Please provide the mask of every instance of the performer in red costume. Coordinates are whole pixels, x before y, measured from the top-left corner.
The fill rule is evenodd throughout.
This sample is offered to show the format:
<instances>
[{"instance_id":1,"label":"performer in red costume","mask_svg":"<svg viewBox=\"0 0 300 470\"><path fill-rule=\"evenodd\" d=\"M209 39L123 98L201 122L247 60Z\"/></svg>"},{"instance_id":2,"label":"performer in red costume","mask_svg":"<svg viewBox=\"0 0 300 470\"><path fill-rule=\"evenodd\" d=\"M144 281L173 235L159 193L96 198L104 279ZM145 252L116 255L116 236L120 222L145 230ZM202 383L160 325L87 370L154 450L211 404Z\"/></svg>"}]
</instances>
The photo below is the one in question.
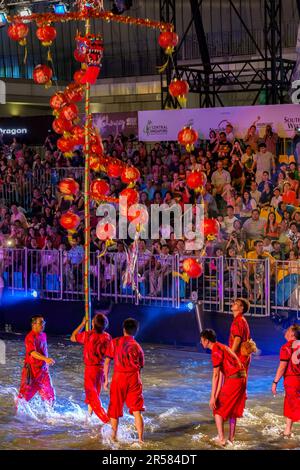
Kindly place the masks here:
<instances>
[{"instance_id":1,"label":"performer in red costume","mask_svg":"<svg viewBox=\"0 0 300 470\"><path fill-rule=\"evenodd\" d=\"M84 349L83 351L85 368L84 379L84 385L86 397L85 401L88 405L88 409L90 416L94 412L102 422L106 423L110 421L107 414L102 406L100 398L101 387L104 381L104 374L103 369L105 357L105 352L111 341L111 336L105 331L108 327L108 318L103 314L99 313L95 315L92 321L92 325L93 329L90 331L81 331L85 328L86 322L85 317L82 322L75 331L71 334L71 341L80 343L84 345Z\"/></svg>"},{"instance_id":2,"label":"performer in red costume","mask_svg":"<svg viewBox=\"0 0 300 470\"><path fill-rule=\"evenodd\" d=\"M242 343L250 340L250 331L249 326L244 314L248 312L249 308L249 303L245 299L237 298L233 303L231 307L232 312L234 317L230 330L229 345L230 349L238 356L248 373L251 356L249 355L243 355L241 352L241 347Z\"/></svg>"},{"instance_id":3,"label":"performer in red costume","mask_svg":"<svg viewBox=\"0 0 300 470\"><path fill-rule=\"evenodd\" d=\"M286 330L285 337L287 343L282 346L280 352L280 362L273 384L272 389L273 395L276 395L278 382L284 377L285 398L284 403L284 415L286 418L286 426L283 435L287 437L292 437L292 431L293 423L300 421L300 325L294 324Z\"/></svg>"},{"instance_id":4,"label":"performer in red costume","mask_svg":"<svg viewBox=\"0 0 300 470\"><path fill-rule=\"evenodd\" d=\"M136 428L138 433L139 442L143 443L144 423L141 411L145 411L141 378L140 377L140 371L144 364L144 354L142 348L134 339L139 327L139 323L135 319L129 318L124 321L123 326L123 332L124 336L113 339L107 350L104 369L105 379L104 389L108 390L108 376L111 359L114 361L114 370L110 390L110 402L108 412L110 418L113 431L113 440L117 437L118 424L119 418L123 416L123 411L124 403L126 403L130 413L134 415Z\"/></svg>"},{"instance_id":5,"label":"performer in red costume","mask_svg":"<svg viewBox=\"0 0 300 470\"><path fill-rule=\"evenodd\" d=\"M42 315L32 316L31 323L32 331L28 333L25 339L25 345L26 351L24 365L22 372L20 389L18 399L24 399L29 402L38 392L42 399L52 405L53 405L55 398L55 393L52 384L49 372L49 366L53 365L55 361L48 357L47 338L44 332L45 324L46 323Z\"/></svg>"},{"instance_id":6,"label":"performer in red costume","mask_svg":"<svg viewBox=\"0 0 300 470\"><path fill-rule=\"evenodd\" d=\"M224 436L224 423L227 419L234 420L243 416L243 412L245 407L246 397L246 371L236 354L231 351L227 346L217 342L216 333L212 330L208 329L201 332L201 340L202 346L206 349L210 349L212 353L211 357L214 368L212 382L212 387L210 403L210 407L213 411L218 433L218 439L217 443L222 446L226 446L226 440ZM230 425L229 440L232 444L235 436L235 425L233 429Z\"/></svg>"}]
</instances>

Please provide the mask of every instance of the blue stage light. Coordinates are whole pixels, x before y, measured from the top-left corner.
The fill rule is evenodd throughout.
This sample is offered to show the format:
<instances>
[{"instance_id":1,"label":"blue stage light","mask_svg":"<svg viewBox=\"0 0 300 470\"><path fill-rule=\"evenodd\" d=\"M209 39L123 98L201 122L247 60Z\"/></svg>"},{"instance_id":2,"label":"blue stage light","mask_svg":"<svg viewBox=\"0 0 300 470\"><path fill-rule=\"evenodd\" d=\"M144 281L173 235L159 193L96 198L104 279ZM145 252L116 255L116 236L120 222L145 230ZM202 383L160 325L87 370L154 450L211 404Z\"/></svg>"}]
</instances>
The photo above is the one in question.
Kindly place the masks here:
<instances>
[{"instance_id":1,"label":"blue stage light","mask_svg":"<svg viewBox=\"0 0 300 470\"><path fill-rule=\"evenodd\" d=\"M7 16L5 12L3 11L1 11L0 14L0 27L2 27L6 25L7 23Z\"/></svg>"},{"instance_id":2,"label":"blue stage light","mask_svg":"<svg viewBox=\"0 0 300 470\"><path fill-rule=\"evenodd\" d=\"M33 290L31 294L33 296L31 297L37 298L38 296L38 292L35 290Z\"/></svg>"},{"instance_id":3,"label":"blue stage light","mask_svg":"<svg viewBox=\"0 0 300 470\"><path fill-rule=\"evenodd\" d=\"M187 305L188 310L192 311L194 309L194 305L193 302L189 302Z\"/></svg>"},{"instance_id":4,"label":"blue stage light","mask_svg":"<svg viewBox=\"0 0 300 470\"><path fill-rule=\"evenodd\" d=\"M63 3L59 3L54 5L54 10L56 14L62 14L62 15L67 13L67 8L65 4Z\"/></svg>"}]
</instances>

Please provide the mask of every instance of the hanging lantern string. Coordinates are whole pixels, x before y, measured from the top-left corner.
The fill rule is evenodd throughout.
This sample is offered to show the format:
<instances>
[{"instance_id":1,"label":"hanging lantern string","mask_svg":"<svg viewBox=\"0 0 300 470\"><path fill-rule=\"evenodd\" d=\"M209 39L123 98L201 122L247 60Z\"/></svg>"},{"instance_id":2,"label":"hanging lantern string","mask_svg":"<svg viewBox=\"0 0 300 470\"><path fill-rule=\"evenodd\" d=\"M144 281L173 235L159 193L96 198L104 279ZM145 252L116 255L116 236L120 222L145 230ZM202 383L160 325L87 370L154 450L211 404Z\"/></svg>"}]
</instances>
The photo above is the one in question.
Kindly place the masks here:
<instances>
[{"instance_id":1,"label":"hanging lantern string","mask_svg":"<svg viewBox=\"0 0 300 470\"><path fill-rule=\"evenodd\" d=\"M108 11L101 11L93 10L89 11L84 9L83 11L79 11L69 12L62 15L54 13L37 13L27 16L26 17L26 22L54 23L56 22L60 23L70 21L84 21L91 18L102 20L108 22L114 22L139 26L143 26L149 28L158 29L161 31L173 31L174 27L171 23L168 23L150 20L151 19L136 18L128 16L116 15ZM18 15L7 17L8 22L23 22L25 17Z\"/></svg>"}]
</instances>

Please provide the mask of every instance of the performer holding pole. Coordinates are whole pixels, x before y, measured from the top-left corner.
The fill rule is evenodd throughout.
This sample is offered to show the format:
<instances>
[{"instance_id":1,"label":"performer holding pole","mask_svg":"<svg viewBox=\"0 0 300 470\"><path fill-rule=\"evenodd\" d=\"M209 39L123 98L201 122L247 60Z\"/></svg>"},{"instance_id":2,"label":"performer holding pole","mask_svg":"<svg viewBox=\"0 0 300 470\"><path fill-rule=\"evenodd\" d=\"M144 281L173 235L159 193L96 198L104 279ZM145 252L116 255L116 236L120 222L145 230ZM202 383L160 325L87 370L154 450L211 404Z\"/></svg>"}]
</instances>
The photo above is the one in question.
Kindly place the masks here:
<instances>
[{"instance_id":1,"label":"performer holding pole","mask_svg":"<svg viewBox=\"0 0 300 470\"><path fill-rule=\"evenodd\" d=\"M29 402L38 392L44 402L45 401L52 405L53 405L55 398L55 393L53 388L49 371L49 366L54 365L55 361L51 358L48 357L47 337L44 331L45 325L46 323L42 315L32 316L31 323L32 330L27 335L25 339L25 345L26 351L24 365L22 372L20 389L18 399L24 399Z\"/></svg>"},{"instance_id":2,"label":"performer holding pole","mask_svg":"<svg viewBox=\"0 0 300 470\"><path fill-rule=\"evenodd\" d=\"M74 331L71 336L71 342L77 342L84 345L84 360L85 366L84 381L84 385L86 397L85 401L88 405L88 411L91 416L94 411L99 419L105 423L109 422L109 419L105 411L102 406L100 398L101 387L104 381L104 374L103 369L106 351L111 341L111 336L104 331L108 328L108 318L103 314L99 313L95 315L92 321L92 325L93 329L90 331L82 331L85 327L87 321L85 316L80 325Z\"/></svg>"},{"instance_id":3,"label":"performer holding pole","mask_svg":"<svg viewBox=\"0 0 300 470\"><path fill-rule=\"evenodd\" d=\"M300 325L294 324L288 328L285 334L286 343L281 347L280 354L280 363L275 376L272 387L272 392L274 396L277 394L277 385L283 376L284 378L285 397L284 404L284 415L286 419L286 426L283 435L287 437L291 437L294 422L300 421Z\"/></svg>"},{"instance_id":4,"label":"performer holding pole","mask_svg":"<svg viewBox=\"0 0 300 470\"><path fill-rule=\"evenodd\" d=\"M213 367L213 372L211 396L209 405L213 412L218 433L218 439L217 443L222 446L225 446L227 441L224 436L224 422L230 418L229 440L232 444L235 436L236 425L236 419L242 417L245 406L246 398L246 378L247 374L245 369L238 357L227 346L217 342L215 330L207 329L202 331L201 336L201 341L203 348L211 350L211 356ZM224 383L221 377L224 376Z\"/></svg>"},{"instance_id":5,"label":"performer holding pole","mask_svg":"<svg viewBox=\"0 0 300 470\"><path fill-rule=\"evenodd\" d=\"M144 366L144 354L142 348L134 339L140 325L135 319L129 318L123 322L123 337L119 337L112 340L107 350L104 370L105 380L104 389L108 390L108 378L110 362L114 360L114 370L110 390L110 402L108 412L110 418L113 431L113 439L117 439L117 434L119 418L123 416L123 411L124 403L126 403L130 413L134 415L136 430L137 428L139 442L143 443L144 423L142 413L145 409L144 402L142 384L140 376L140 371Z\"/></svg>"}]
</instances>

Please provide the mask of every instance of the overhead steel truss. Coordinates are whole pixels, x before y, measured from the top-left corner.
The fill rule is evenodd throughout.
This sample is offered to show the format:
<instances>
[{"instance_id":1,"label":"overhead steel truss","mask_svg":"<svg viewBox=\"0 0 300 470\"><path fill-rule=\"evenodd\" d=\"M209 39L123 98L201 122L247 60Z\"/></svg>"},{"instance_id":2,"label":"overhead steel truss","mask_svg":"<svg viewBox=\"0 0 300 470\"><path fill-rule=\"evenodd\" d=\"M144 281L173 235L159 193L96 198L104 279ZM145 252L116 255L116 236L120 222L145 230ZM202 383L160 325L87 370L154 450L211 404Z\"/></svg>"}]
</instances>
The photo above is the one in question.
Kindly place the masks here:
<instances>
[{"instance_id":1,"label":"overhead steel truss","mask_svg":"<svg viewBox=\"0 0 300 470\"><path fill-rule=\"evenodd\" d=\"M174 69L170 65L161 79L161 105L163 109L170 106L180 107L179 103L171 98L168 92L169 84L173 77L183 78L189 83L190 92L199 94L199 107L205 107L224 106L224 98L227 93L248 93L249 104L257 104L263 91L266 104L283 103L290 88L291 77L295 65L295 61L283 58L282 47L281 13L283 4L282 0L264 0L264 49L257 43L250 29L245 22L234 0L227 0L233 13L237 16L244 30L255 47L256 54L244 60L212 61L209 56L205 33L202 20L200 8L202 0L190 0L191 12L191 19L186 30L183 35L177 49L174 59ZM177 57L193 22L196 30L201 61L199 64L178 64ZM172 22L176 25L176 12L174 0L160 0L161 20ZM298 6L300 11L300 0L295 0Z\"/></svg>"}]
</instances>

